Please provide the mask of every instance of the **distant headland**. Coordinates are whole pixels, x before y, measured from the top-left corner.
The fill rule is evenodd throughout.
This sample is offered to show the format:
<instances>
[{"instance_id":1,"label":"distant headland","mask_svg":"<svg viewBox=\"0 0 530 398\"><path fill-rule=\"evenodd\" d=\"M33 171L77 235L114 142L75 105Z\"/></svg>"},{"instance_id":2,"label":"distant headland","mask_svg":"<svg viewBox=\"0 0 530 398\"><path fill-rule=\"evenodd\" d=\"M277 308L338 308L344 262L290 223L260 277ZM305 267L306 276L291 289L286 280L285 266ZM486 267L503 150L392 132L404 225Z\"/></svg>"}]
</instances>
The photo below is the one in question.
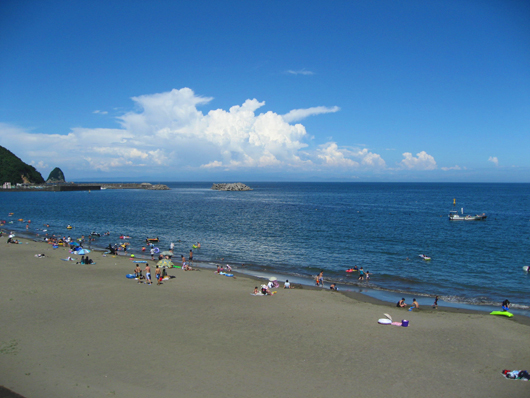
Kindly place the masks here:
<instances>
[{"instance_id":1,"label":"distant headland","mask_svg":"<svg viewBox=\"0 0 530 398\"><path fill-rule=\"evenodd\" d=\"M4 189L0 188L0 191L10 192L31 191L51 191L55 192L72 191L86 191L110 189L132 189L155 190L167 190L171 189L167 185L161 184L139 183L84 183L80 184L71 182L65 182L63 183L52 183L36 184L26 183L18 184L15 186L4 186Z\"/></svg>"}]
</instances>

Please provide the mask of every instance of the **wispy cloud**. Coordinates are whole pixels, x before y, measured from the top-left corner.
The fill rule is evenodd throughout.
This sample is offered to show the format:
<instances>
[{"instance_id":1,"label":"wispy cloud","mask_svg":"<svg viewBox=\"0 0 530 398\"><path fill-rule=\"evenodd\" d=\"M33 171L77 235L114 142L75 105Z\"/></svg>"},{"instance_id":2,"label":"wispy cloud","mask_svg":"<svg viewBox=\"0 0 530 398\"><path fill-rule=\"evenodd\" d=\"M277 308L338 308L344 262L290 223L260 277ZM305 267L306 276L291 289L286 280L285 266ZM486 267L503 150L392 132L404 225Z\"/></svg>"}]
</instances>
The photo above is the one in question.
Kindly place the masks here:
<instances>
[{"instance_id":1,"label":"wispy cloud","mask_svg":"<svg viewBox=\"0 0 530 398\"><path fill-rule=\"evenodd\" d=\"M95 114L101 114L105 115L109 113L106 111L96 110L92 112Z\"/></svg>"},{"instance_id":2,"label":"wispy cloud","mask_svg":"<svg viewBox=\"0 0 530 398\"><path fill-rule=\"evenodd\" d=\"M441 170L445 171L456 170L462 170L462 168L460 166L456 165L455 166L449 167L441 167Z\"/></svg>"},{"instance_id":3,"label":"wispy cloud","mask_svg":"<svg viewBox=\"0 0 530 398\"><path fill-rule=\"evenodd\" d=\"M494 163L498 168L499 163L498 159L499 158L495 157L490 156L488 160L488 161Z\"/></svg>"},{"instance_id":4,"label":"wispy cloud","mask_svg":"<svg viewBox=\"0 0 530 398\"><path fill-rule=\"evenodd\" d=\"M311 71L309 71L304 68L305 69L297 70L287 70L286 73L294 75L314 75L315 73Z\"/></svg>"},{"instance_id":5,"label":"wispy cloud","mask_svg":"<svg viewBox=\"0 0 530 398\"><path fill-rule=\"evenodd\" d=\"M341 109L337 106L329 107L322 106L317 107L313 107L304 109L298 109L292 110L288 113L282 116L285 122L290 123L302 120L310 116L328 113L334 113L339 111Z\"/></svg>"}]
</instances>

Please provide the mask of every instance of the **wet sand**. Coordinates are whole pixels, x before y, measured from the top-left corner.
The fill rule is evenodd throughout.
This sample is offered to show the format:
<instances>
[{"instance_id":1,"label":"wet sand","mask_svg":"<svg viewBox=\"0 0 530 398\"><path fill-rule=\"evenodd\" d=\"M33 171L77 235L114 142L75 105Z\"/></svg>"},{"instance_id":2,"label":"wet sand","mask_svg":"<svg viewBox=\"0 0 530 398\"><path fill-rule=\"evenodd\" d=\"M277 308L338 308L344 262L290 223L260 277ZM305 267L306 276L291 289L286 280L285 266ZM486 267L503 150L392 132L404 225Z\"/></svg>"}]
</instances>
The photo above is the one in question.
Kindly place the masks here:
<instances>
[{"instance_id":1,"label":"wet sand","mask_svg":"<svg viewBox=\"0 0 530 398\"><path fill-rule=\"evenodd\" d=\"M124 276L135 268L130 258L90 253L96 265L82 265L60 260L69 255L66 249L28 240L18 245L7 245L5 236L0 239L2 323L0 342L0 384L26 397L247 397L251 396L330 397L354 396L359 397L527 397L530 393L530 383L504 379L502 369L530 369L529 327L527 319L498 317L471 311L422 309L410 312L359 294L345 294L307 287L287 290L279 289L275 296L257 297L250 295L257 281L247 276L225 277L207 269L187 272L172 268L168 273L175 277L159 286L140 284ZM386 312L396 320L409 319L409 327L385 326L376 323ZM46 258L35 258L36 253L45 253Z\"/></svg>"}]
</instances>

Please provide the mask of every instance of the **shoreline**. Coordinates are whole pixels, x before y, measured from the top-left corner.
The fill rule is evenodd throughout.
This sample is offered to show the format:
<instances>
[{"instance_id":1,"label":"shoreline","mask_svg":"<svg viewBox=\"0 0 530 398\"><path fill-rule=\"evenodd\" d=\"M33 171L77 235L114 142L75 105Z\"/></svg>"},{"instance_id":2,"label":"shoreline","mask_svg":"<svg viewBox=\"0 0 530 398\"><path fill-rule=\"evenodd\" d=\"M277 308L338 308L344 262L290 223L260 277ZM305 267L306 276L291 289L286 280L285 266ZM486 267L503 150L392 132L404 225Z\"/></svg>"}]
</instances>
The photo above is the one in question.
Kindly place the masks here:
<instances>
[{"instance_id":1,"label":"shoreline","mask_svg":"<svg viewBox=\"0 0 530 398\"><path fill-rule=\"evenodd\" d=\"M376 302L393 307L401 297L405 297L407 303L412 302L412 298L416 298L422 310L431 309L435 296L431 294L409 292L380 288L376 286L361 286L353 284L348 284L336 280L323 278L327 289L331 283L336 283L340 293L347 293L358 297L369 302ZM311 277L283 273L274 269L268 269L261 271L250 268L241 268L240 263L230 263L235 273L259 280L267 279L272 276L283 277L282 280L289 279L294 283L318 290L323 289L313 286L314 281ZM500 304L496 306L488 304L475 304L458 301L454 302L447 302L440 298L438 308L451 312L471 313L475 312L488 314L492 311L500 310ZM35 232L13 229L20 237L40 243L46 243L42 240L37 239L40 235ZM150 261L156 264L157 260L151 260L148 252L133 251L126 255L121 250L118 256L129 258L130 254L134 254L136 258ZM513 314L527 318L526 322L530 323L530 308L517 308L515 303L510 310ZM201 267L214 269L217 264L224 265L225 261L202 260L194 259L194 264L201 264ZM103 253L107 249L90 242L87 247L95 251ZM175 255L175 263L179 263L180 259Z\"/></svg>"},{"instance_id":2,"label":"shoreline","mask_svg":"<svg viewBox=\"0 0 530 398\"><path fill-rule=\"evenodd\" d=\"M419 310L410 312L355 292L337 292L305 285L292 289L280 289L271 297L253 297L251 293L259 278L234 272L234 277L219 275L205 267L197 271L167 270L173 278L159 286L139 284L124 276L135 268L129 257L92 252L91 257L97 264L82 265L60 259L68 257L68 250L23 238L20 244L0 244L0 270L6 283L1 291L3 331L0 341L0 385L27 397L172 397L177 387L181 397L221 396L242 397L268 390L295 397L318 396L342 397L355 391L356 396L383 397L391 394L398 397L418 396L443 397L452 396L523 397L528 395L528 384L503 378L502 369L524 369L530 357L530 347L525 343L529 325L517 318L496 317L474 311ZM387 312L396 320L409 319L409 327L384 326L377 323ZM34 257L43 252L45 257Z\"/></svg>"}]
</instances>

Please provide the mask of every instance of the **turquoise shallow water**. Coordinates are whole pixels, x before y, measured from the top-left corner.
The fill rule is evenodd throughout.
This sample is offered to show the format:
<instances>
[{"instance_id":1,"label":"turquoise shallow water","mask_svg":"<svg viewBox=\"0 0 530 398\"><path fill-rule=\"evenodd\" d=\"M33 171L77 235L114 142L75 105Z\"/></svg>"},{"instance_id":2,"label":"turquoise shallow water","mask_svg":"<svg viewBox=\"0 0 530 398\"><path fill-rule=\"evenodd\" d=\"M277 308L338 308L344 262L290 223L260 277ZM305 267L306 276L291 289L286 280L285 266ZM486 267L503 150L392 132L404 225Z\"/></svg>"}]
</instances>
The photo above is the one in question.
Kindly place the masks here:
<instances>
[{"instance_id":1,"label":"turquoise shallow water","mask_svg":"<svg viewBox=\"0 0 530 398\"><path fill-rule=\"evenodd\" d=\"M26 223L15 221L20 218L31 221L29 233L79 236L110 231L111 235L98 238L94 244L101 247L120 242L119 235L130 235L131 253L140 253L146 237L160 237L160 250L165 250L174 241L177 255L188 253L194 243L201 241L202 248L195 251L195 259L206 262L226 262L248 272L284 274L286 278L309 278L323 270L326 280L335 281L345 288L368 289L385 297L396 295L417 296L429 304L433 295L439 295L444 303L467 305L496 306L507 297L513 304L512 308L527 311L530 307L530 275L521 269L529 264L530 230L530 184L326 183L246 183L255 190L247 192L222 192L210 190L211 183L167 183L170 191L110 190L86 192L0 192L3 213L0 217L9 222L4 229L25 232ZM487 213L487 220L479 222L450 222L447 217L454 198L466 214ZM372 274L370 282L359 282L354 275L344 271L354 265L361 266ZM428 263L417 256L423 253L432 257ZM65 229L68 224L74 226L73 230ZM44 233L44 224L51 225Z\"/></svg>"}]
</instances>

